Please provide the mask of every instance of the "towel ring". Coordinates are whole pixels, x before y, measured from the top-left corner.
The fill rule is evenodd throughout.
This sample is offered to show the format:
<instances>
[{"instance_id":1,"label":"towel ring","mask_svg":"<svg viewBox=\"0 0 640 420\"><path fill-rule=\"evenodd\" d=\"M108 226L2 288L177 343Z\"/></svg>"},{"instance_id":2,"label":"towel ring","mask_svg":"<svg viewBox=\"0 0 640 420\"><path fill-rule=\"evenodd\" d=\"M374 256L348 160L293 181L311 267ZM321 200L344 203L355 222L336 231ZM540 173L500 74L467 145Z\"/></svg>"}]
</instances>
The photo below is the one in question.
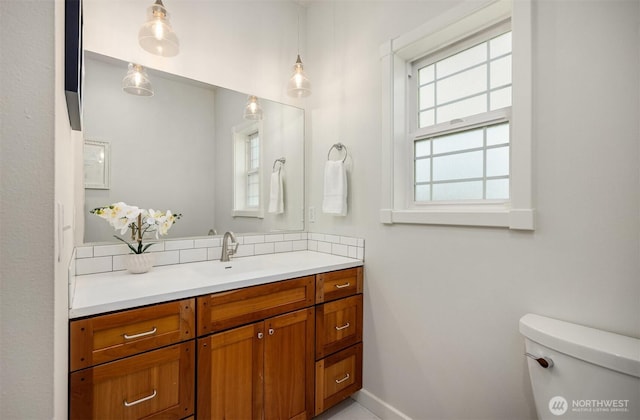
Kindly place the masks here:
<instances>
[{"instance_id":1,"label":"towel ring","mask_svg":"<svg viewBox=\"0 0 640 420\"><path fill-rule=\"evenodd\" d=\"M285 164L286 160L283 156L282 158L279 158L274 161L273 166L272 172L275 172L276 166L279 161L281 165L280 165L279 169Z\"/></svg>"},{"instance_id":2,"label":"towel ring","mask_svg":"<svg viewBox=\"0 0 640 420\"><path fill-rule=\"evenodd\" d=\"M327 160L331 160L330 157L331 152L334 148L339 151L341 151L344 149L345 154L343 160L342 158L342 162L345 162L348 155L348 151L346 146L344 144L340 143L336 143L330 148L327 156Z\"/></svg>"}]
</instances>

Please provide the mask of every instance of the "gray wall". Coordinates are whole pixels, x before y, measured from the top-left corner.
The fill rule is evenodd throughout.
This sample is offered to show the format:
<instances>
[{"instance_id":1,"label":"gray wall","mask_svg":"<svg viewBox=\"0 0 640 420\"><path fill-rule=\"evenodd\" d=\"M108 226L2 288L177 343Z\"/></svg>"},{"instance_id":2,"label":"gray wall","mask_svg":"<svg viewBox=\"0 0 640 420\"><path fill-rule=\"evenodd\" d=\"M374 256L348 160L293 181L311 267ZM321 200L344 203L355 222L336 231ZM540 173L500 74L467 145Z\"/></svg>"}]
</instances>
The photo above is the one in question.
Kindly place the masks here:
<instances>
[{"instance_id":1,"label":"gray wall","mask_svg":"<svg viewBox=\"0 0 640 420\"><path fill-rule=\"evenodd\" d=\"M51 1L10 1L0 1L0 121L0 419L25 419L66 418L67 404L68 345L67 336L68 281L67 270L73 248L74 178L74 159L77 155L78 138L70 130L64 96L63 46L64 38L64 3ZM58 212L54 203L64 206L65 212Z\"/></svg>"},{"instance_id":2,"label":"gray wall","mask_svg":"<svg viewBox=\"0 0 640 420\"><path fill-rule=\"evenodd\" d=\"M169 237L204 236L214 226L215 164L215 96L213 88L181 79L160 77L151 73L150 77L155 93L153 97L140 97L122 92L121 82L126 73L126 64L117 65L87 56L85 62L84 139L109 142L111 150L111 188L107 190L86 189L85 217L90 209L120 201L146 209L165 210L169 209L185 216L169 230ZM89 214L86 225L85 242L112 241L113 229L104 221Z\"/></svg>"},{"instance_id":3,"label":"gray wall","mask_svg":"<svg viewBox=\"0 0 640 420\"><path fill-rule=\"evenodd\" d=\"M364 340L364 389L414 419L534 419L535 413L518 322L521 315L531 312L640 338L640 149L638 118L640 114L639 3L635 1L534 1L533 30L533 156L537 229L530 233L504 229L380 224L378 215L381 199L379 189L381 96L379 45L422 24L451 4L447 2L311 2L308 12L308 69L313 69L314 94L309 98L307 114L312 119L309 160L307 167L309 204L320 209L322 197L322 167L324 156L337 134L348 147L353 158L349 214L345 219L320 214L310 230L366 238Z\"/></svg>"}]
</instances>

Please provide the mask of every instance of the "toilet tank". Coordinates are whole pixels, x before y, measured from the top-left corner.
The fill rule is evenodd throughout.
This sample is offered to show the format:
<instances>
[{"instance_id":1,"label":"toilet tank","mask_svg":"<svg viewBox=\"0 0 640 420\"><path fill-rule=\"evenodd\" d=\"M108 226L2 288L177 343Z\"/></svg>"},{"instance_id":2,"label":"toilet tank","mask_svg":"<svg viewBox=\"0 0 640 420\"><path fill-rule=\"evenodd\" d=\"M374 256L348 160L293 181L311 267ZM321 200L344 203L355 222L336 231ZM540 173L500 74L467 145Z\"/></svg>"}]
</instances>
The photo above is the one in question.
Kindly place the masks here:
<instances>
[{"instance_id":1,"label":"toilet tank","mask_svg":"<svg viewBox=\"0 0 640 420\"><path fill-rule=\"evenodd\" d=\"M520 319L519 328L525 339L525 352L530 355L527 360L534 397L539 419L622 420L640 419L640 340L638 339L528 313ZM552 361L547 368L543 367L546 363L536 361L537 358L546 358Z\"/></svg>"}]
</instances>

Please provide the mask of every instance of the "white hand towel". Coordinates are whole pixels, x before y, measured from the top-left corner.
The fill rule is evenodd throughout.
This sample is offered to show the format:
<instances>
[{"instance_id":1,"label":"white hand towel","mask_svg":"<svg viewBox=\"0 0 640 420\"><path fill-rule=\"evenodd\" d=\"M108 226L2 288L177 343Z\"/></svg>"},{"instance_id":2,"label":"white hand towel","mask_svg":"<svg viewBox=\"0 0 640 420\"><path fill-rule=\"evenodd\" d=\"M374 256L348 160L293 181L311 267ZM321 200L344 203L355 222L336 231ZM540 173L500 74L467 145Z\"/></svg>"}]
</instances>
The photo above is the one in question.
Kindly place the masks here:
<instances>
[{"instance_id":1,"label":"white hand towel","mask_svg":"<svg viewBox=\"0 0 640 420\"><path fill-rule=\"evenodd\" d=\"M268 213L279 214L284 213L283 186L283 182L280 168L278 171L271 174L270 185L270 197L268 209Z\"/></svg>"},{"instance_id":2,"label":"white hand towel","mask_svg":"<svg viewBox=\"0 0 640 420\"><path fill-rule=\"evenodd\" d=\"M343 161L327 161L325 165L324 178L324 192L322 209L324 213L337 215L346 216L347 212L347 178L346 169Z\"/></svg>"}]
</instances>

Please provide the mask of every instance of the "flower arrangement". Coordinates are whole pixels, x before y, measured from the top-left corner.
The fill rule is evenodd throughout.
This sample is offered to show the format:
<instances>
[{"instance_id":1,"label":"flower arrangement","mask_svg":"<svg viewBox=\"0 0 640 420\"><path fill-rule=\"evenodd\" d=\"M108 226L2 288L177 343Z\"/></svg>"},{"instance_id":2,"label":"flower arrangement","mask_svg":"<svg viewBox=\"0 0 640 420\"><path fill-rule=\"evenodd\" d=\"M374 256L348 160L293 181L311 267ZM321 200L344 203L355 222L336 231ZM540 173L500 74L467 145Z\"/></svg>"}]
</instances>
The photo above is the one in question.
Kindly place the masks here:
<instances>
[{"instance_id":1,"label":"flower arrangement","mask_svg":"<svg viewBox=\"0 0 640 420\"><path fill-rule=\"evenodd\" d=\"M134 254L142 254L153 244L149 243L143 246L143 239L145 234L155 232L155 238L158 239L159 235L166 235L173 224L182 217L182 214L175 214L168 210L164 213L160 211L141 209L135 206L130 206L123 202L118 202L105 207L98 207L89 212L106 220L117 230L123 235L131 228L131 239L134 243L130 243L121 237L114 235L115 238L127 244Z\"/></svg>"}]
</instances>

